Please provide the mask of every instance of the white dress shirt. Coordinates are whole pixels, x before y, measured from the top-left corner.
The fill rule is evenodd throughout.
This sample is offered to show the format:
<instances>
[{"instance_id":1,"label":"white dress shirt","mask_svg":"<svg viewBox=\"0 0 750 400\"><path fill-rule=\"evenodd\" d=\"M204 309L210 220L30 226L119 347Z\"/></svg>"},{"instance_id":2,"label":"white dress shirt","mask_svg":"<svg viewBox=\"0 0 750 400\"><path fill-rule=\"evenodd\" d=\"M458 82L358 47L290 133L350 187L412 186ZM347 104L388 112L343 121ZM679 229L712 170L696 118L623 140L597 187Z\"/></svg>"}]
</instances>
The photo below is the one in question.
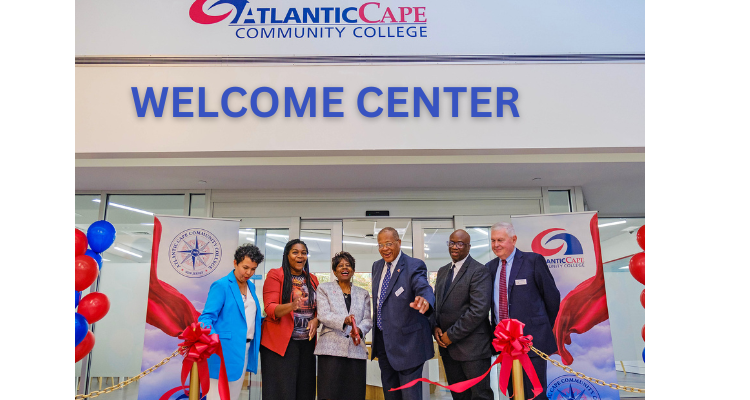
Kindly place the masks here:
<instances>
[{"instance_id":1,"label":"white dress shirt","mask_svg":"<svg viewBox=\"0 0 750 400\"><path fill-rule=\"evenodd\" d=\"M388 269L388 264L389 263L385 262L378 287L378 294L374 294L379 297L377 298L379 299L380 292L382 289L383 282ZM397 265L399 260L402 253L401 250L395 259L392 263L391 268L391 279L393 276L394 270Z\"/></svg>"},{"instance_id":2,"label":"white dress shirt","mask_svg":"<svg viewBox=\"0 0 750 400\"><path fill-rule=\"evenodd\" d=\"M465 262L469 255L468 254L465 258L457 262L453 263L454 272L453 274L452 281L457 276L458 272L463 264Z\"/></svg>"},{"instance_id":3,"label":"white dress shirt","mask_svg":"<svg viewBox=\"0 0 750 400\"><path fill-rule=\"evenodd\" d=\"M493 287L493 306L495 313L496 319L495 324L499 323L498 319L500 314L499 313L499 293L500 273L502 266L502 260L499 260L498 268L494 282ZM516 250L515 247L513 251L506 260L506 284L509 288L510 274ZM508 296L510 291L507 291Z\"/></svg>"}]
</instances>

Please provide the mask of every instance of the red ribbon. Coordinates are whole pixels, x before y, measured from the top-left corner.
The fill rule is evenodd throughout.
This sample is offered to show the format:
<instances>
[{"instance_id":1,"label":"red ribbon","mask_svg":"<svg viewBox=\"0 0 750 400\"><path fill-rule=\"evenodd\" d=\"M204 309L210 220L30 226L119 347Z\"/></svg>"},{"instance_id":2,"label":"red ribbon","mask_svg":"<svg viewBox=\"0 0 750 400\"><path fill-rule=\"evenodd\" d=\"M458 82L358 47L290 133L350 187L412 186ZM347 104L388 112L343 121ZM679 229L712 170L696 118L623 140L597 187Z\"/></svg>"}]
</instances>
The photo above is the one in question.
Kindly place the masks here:
<instances>
[{"instance_id":1,"label":"red ribbon","mask_svg":"<svg viewBox=\"0 0 750 400\"><path fill-rule=\"evenodd\" d=\"M497 326L494 333L495 337L492 343L495 349L501 353L496 360L485 373L478 377L446 386L423 378L416 379L400 387L389 390L394 391L411 387L420 382L425 382L439 386L454 392L461 393L476 385L489 374L492 368L499 363L502 363L499 375L499 386L503 394L507 396L507 387L511 373L513 360L519 359L524 370L529 377L533 386L534 397L540 394L543 390L532 363L527 353L532 345L532 335L523 336L523 328L525 324L515 319L504 319Z\"/></svg>"},{"instance_id":2,"label":"red ribbon","mask_svg":"<svg viewBox=\"0 0 750 400\"><path fill-rule=\"evenodd\" d=\"M191 371L194 362L198 364L198 373L200 382L200 386L203 396L207 394L210 388L210 380L208 363L208 359L211 355L216 354L221 358L221 364L219 378L219 394L221 400L230 400L230 395L226 370L221 345L218 334L210 334L211 328L202 328L200 324L196 323L192 323L177 337L184 341L178 345L181 347L180 352L184 357L181 374L181 381L184 386L187 382L188 375ZM183 391L188 394L187 385Z\"/></svg>"},{"instance_id":3,"label":"red ribbon","mask_svg":"<svg viewBox=\"0 0 750 400\"><path fill-rule=\"evenodd\" d=\"M355 319L352 316L351 320L352 324L352 330L350 335L352 339L354 344L357 346L360 344L361 340L358 329L356 325Z\"/></svg>"}]
</instances>

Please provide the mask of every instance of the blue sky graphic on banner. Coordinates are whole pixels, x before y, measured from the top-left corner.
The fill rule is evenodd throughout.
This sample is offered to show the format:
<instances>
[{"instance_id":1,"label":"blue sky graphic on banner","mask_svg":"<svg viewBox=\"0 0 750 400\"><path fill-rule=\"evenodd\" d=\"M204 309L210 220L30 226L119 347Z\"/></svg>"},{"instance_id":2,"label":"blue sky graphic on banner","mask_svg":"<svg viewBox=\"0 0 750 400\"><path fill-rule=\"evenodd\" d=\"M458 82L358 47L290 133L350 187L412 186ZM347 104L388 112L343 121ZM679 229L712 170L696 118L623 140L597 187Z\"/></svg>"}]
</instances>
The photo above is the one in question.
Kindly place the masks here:
<instances>
[{"instance_id":1,"label":"blue sky graphic on banner","mask_svg":"<svg viewBox=\"0 0 750 400\"><path fill-rule=\"evenodd\" d=\"M610 383L617 383L611 333L606 304L597 219L596 212L511 217L518 239L516 246L523 251L533 251L544 256L560 292L562 302L554 330L560 350L552 358L570 366L574 370ZM593 384L548 363L547 376L548 384L547 393L550 400L578 399L583 400L601 399L606 400L619 400L619 391ZM564 337L570 335L570 345L564 345ZM579 335L571 330L580 331Z\"/></svg>"}]
</instances>

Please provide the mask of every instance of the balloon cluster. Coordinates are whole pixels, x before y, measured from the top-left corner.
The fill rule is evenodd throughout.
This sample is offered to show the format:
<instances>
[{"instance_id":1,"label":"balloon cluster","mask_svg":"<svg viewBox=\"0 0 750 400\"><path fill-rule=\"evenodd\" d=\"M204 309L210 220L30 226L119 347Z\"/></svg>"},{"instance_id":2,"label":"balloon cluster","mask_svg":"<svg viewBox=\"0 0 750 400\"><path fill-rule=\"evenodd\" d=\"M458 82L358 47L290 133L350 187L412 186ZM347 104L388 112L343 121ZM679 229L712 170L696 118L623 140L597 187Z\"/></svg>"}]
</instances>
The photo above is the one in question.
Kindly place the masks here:
<instances>
[{"instance_id":1,"label":"balloon cluster","mask_svg":"<svg viewBox=\"0 0 750 400\"><path fill-rule=\"evenodd\" d=\"M99 292L92 292L81 298L81 292L93 284L97 277L102 266L102 258L100 254L105 251L114 243L116 234L115 228L111 223L102 220L94 223L89 227L87 235L75 228L75 305L76 309L75 318L75 361L77 362L91 351L95 343L95 336L89 329L89 325L101 320L109 310L110 304L106 295Z\"/></svg>"},{"instance_id":2,"label":"balloon cluster","mask_svg":"<svg viewBox=\"0 0 750 400\"><path fill-rule=\"evenodd\" d=\"M644 251L636 254L631 259L629 265L629 269L632 276L639 282L645 285L645 224L637 231L636 238L638 244ZM640 300L643 307L645 308L645 288L640 295ZM643 340L645 341L645 323L641 331ZM643 359L645 363L645 347L642 354Z\"/></svg>"}]
</instances>

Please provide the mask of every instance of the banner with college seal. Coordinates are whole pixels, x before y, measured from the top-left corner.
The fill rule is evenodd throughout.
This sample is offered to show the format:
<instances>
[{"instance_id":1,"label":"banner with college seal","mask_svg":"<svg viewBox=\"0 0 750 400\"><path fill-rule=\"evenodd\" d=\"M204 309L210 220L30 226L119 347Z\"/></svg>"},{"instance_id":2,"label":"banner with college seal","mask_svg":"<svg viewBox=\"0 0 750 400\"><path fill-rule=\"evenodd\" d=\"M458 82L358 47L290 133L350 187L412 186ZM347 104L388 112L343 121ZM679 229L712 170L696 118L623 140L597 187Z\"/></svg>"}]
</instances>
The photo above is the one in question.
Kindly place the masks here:
<instances>
[{"instance_id":1,"label":"banner with college seal","mask_svg":"<svg viewBox=\"0 0 750 400\"><path fill-rule=\"evenodd\" d=\"M561 296L561 303L554 329L559 352L551 357L569 366L574 370L610 383L617 383L606 296L598 226L597 212L520 216L511 218L518 238L516 245L521 251L531 251L542 255L546 260ZM610 400L619 399L619 392L608 387L599 386L570 374L548 363L546 392L549 400Z\"/></svg>"},{"instance_id":2,"label":"banner with college seal","mask_svg":"<svg viewBox=\"0 0 750 400\"><path fill-rule=\"evenodd\" d=\"M228 274L233 268L233 256L238 243L239 220L167 216L154 216L154 230L145 335L141 370L151 367L172 353L181 341L177 336L191 323L196 322L204 306L210 286L215 281ZM181 364L173 362L165 365L140 382L138 389L138 400L172 400L184 397L180 380Z\"/></svg>"}]
</instances>

